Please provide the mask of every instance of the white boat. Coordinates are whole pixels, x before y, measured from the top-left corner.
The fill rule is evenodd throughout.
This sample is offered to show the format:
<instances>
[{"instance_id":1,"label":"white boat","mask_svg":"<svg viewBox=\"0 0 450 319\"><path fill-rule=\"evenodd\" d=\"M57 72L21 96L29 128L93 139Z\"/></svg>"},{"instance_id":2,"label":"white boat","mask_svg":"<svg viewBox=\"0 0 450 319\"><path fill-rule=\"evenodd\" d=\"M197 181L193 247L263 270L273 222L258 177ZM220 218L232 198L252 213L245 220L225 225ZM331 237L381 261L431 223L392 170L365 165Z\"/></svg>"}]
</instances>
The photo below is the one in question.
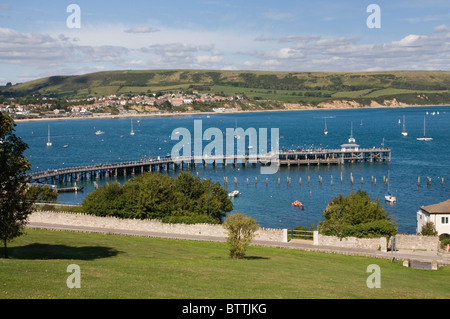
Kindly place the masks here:
<instances>
[{"instance_id":1,"label":"white boat","mask_svg":"<svg viewBox=\"0 0 450 319\"><path fill-rule=\"evenodd\" d=\"M404 136L407 136L408 134L405 127L405 116L403 116L403 130L401 134Z\"/></svg>"},{"instance_id":2,"label":"white boat","mask_svg":"<svg viewBox=\"0 0 450 319\"><path fill-rule=\"evenodd\" d=\"M389 191L390 185L390 169L388 173L387 185L388 187L388 192L386 196L385 194L385 199L387 202L394 203L396 202L396 197L392 195Z\"/></svg>"},{"instance_id":3,"label":"white boat","mask_svg":"<svg viewBox=\"0 0 450 319\"><path fill-rule=\"evenodd\" d=\"M101 135L105 133L104 132L100 130L98 130L94 133L97 135Z\"/></svg>"},{"instance_id":4,"label":"white boat","mask_svg":"<svg viewBox=\"0 0 450 319\"><path fill-rule=\"evenodd\" d=\"M425 126L426 128L425 117L424 119L424 136L420 138L417 138L418 141L430 141L434 139L430 137L426 137L425 131L426 133L426 129Z\"/></svg>"},{"instance_id":5,"label":"white boat","mask_svg":"<svg viewBox=\"0 0 450 319\"><path fill-rule=\"evenodd\" d=\"M237 190L235 190L231 192L227 195L230 197L236 197L241 193Z\"/></svg>"},{"instance_id":6,"label":"white boat","mask_svg":"<svg viewBox=\"0 0 450 319\"><path fill-rule=\"evenodd\" d=\"M325 125L324 134L327 135L328 135L327 125L326 122L326 118L325 120Z\"/></svg>"},{"instance_id":7,"label":"white boat","mask_svg":"<svg viewBox=\"0 0 450 319\"><path fill-rule=\"evenodd\" d=\"M50 139L50 128L48 125L48 140L46 144L49 148L50 147L52 146L52 143Z\"/></svg>"},{"instance_id":8,"label":"white boat","mask_svg":"<svg viewBox=\"0 0 450 319\"><path fill-rule=\"evenodd\" d=\"M394 203L396 202L396 197L389 194L387 195L385 195L385 199L387 202Z\"/></svg>"},{"instance_id":9,"label":"white boat","mask_svg":"<svg viewBox=\"0 0 450 319\"><path fill-rule=\"evenodd\" d=\"M131 130L130 135L135 135L135 134L133 130L133 121L131 118Z\"/></svg>"},{"instance_id":10,"label":"white boat","mask_svg":"<svg viewBox=\"0 0 450 319\"><path fill-rule=\"evenodd\" d=\"M356 140L355 139L353 136L353 127L351 122L351 135L349 139L348 140L349 143L355 143Z\"/></svg>"}]
</instances>

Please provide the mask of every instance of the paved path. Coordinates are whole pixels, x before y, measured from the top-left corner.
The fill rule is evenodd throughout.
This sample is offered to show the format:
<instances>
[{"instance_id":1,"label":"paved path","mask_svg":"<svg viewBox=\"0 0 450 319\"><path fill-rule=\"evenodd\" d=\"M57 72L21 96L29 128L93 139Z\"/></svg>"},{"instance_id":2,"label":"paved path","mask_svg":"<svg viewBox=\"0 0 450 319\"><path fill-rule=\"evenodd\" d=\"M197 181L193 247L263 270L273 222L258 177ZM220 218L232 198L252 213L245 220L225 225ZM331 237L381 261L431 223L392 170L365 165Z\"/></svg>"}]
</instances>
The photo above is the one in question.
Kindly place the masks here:
<instances>
[{"instance_id":1,"label":"paved path","mask_svg":"<svg viewBox=\"0 0 450 319\"><path fill-rule=\"evenodd\" d=\"M293 249L318 252L342 254L347 255L390 259L393 257L398 260L402 260L406 259L424 261L428 262L435 261L440 265L450 266L450 253L443 255L439 255L435 252L421 251L404 250L392 252L386 252L352 248L347 248L331 246L318 246L306 241L299 241L293 240L285 243L281 242L259 241L253 240L252 245ZM194 240L220 242L226 242L225 238L210 236L198 236L179 234L143 231L125 230L84 226L73 226L45 223L29 222L27 228L35 228L55 230L99 233L151 237L190 240Z\"/></svg>"}]
</instances>

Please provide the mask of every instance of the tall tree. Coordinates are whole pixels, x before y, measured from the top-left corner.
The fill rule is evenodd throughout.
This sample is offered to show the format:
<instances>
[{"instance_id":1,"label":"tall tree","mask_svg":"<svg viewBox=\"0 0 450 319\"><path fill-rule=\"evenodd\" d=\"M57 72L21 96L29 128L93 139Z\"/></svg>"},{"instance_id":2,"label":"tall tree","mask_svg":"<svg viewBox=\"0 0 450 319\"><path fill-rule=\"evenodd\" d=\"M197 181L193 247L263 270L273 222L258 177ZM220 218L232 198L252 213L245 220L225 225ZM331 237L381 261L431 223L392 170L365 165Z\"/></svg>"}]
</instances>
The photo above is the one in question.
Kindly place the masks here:
<instances>
[{"instance_id":1,"label":"tall tree","mask_svg":"<svg viewBox=\"0 0 450 319\"><path fill-rule=\"evenodd\" d=\"M8 115L0 112L0 238L4 245L4 254L6 259L8 257L7 250L7 242L19 236L23 233L23 229L27 221L28 216L32 211L32 201L28 201L26 197L27 183L26 184L25 173L32 167L23 153L28 148L27 144L15 135L15 123Z\"/></svg>"}]
</instances>

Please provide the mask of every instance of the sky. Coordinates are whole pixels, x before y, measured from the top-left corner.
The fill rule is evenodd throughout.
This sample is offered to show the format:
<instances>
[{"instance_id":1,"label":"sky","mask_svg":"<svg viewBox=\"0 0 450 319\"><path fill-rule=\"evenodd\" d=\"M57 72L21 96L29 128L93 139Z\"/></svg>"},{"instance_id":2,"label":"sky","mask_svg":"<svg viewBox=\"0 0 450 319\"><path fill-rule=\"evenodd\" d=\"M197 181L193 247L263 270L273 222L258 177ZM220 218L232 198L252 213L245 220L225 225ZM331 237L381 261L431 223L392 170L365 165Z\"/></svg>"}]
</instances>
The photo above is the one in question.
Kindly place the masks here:
<instances>
[{"instance_id":1,"label":"sky","mask_svg":"<svg viewBox=\"0 0 450 319\"><path fill-rule=\"evenodd\" d=\"M334 0L296 1L236 0L169 0L163 1L145 0L111 1L93 0L0 0L0 85L13 84L55 75L76 75L100 71L119 70L182 69L296 71L344 72L392 70L450 70L450 0Z\"/></svg>"}]
</instances>

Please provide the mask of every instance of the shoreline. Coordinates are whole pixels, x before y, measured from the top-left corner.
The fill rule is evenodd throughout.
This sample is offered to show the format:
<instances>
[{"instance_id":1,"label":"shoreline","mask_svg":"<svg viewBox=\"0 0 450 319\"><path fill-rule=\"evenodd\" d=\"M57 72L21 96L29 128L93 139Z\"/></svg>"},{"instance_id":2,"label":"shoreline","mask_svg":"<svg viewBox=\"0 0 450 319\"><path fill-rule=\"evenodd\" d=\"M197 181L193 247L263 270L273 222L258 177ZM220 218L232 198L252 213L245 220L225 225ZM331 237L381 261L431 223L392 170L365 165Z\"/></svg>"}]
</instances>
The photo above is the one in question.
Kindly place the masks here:
<instances>
[{"instance_id":1,"label":"shoreline","mask_svg":"<svg viewBox=\"0 0 450 319\"><path fill-rule=\"evenodd\" d=\"M300 111L320 111L343 110L375 109L397 109L401 108L440 107L450 107L450 105L402 105L388 106L376 105L378 106L344 107L340 106L334 107L318 107L306 106L301 108L281 109L250 110L240 110L220 112L202 112L198 111L194 112L164 113L145 113L131 114L90 116L68 117L40 118L18 119L14 119L14 122L29 122L46 121L69 120L98 119L109 119L132 118L155 117L185 116L208 115L234 114L247 113L285 112Z\"/></svg>"}]
</instances>

